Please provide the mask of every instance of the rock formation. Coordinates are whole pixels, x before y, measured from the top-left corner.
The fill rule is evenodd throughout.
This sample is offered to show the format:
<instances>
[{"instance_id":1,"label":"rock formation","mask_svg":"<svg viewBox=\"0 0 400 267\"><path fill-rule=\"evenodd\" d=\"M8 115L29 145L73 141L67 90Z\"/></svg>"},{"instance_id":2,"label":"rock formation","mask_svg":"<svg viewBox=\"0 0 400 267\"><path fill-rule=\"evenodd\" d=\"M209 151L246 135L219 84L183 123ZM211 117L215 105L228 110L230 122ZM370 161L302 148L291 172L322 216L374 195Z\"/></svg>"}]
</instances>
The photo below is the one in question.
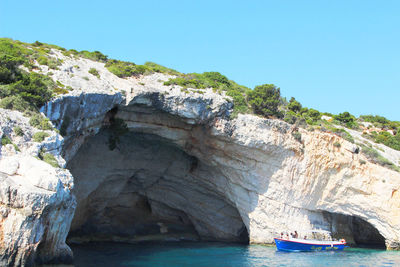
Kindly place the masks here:
<instances>
[{"instance_id":1,"label":"rock formation","mask_svg":"<svg viewBox=\"0 0 400 267\"><path fill-rule=\"evenodd\" d=\"M0 188L0 237L1 263L13 265L71 260L72 254L65 242L68 234L68 242L81 242L97 240L133 242L147 240L213 240L258 243L271 243L279 232L297 230L302 236L309 229L331 230L335 237L345 238L352 244L373 244L395 249L400 248L400 192L400 174L367 161L354 145L335 135L318 131L310 132L278 120L266 119L251 115L240 115L235 119L229 119L232 106L229 98L209 90L183 92L179 86L164 86L167 75L159 74L121 79L108 72L103 63L65 57L55 52L58 57L63 57L63 65L59 71L55 71L53 77L74 90L47 103L41 110L64 135L64 139L54 131L41 143L32 142L31 137L35 131L20 113L1 110L1 134L8 134L18 141L10 132L17 123L25 128L25 140L19 140L20 153L9 144L1 148L0 171L2 181ZM53 154L64 169L54 167L36 158L42 148ZM81 79L93 65L100 72L100 78ZM75 69L74 76L69 75Z\"/></svg>"}]
</instances>

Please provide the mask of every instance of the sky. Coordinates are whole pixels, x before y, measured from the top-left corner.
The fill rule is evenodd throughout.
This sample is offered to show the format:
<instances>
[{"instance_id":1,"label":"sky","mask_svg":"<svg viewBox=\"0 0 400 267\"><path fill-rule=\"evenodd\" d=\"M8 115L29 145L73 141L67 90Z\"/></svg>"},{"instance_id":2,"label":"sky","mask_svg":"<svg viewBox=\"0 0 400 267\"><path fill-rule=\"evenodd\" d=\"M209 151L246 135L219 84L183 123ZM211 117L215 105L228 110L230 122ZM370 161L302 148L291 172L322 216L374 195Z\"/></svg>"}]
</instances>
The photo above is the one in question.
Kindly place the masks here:
<instances>
[{"instance_id":1,"label":"sky","mask_svg":"<svg viewBox=\"0 0 400 267\"><path fill-rule=\"evenodd\" d=\"M281 88L281 95L289 99L293 96L305 106L336 114L347 111L357 116L364 114L382 115L392 120L400 120L400 1L381 0L310 0L240 1L210 0L196 1L192 0L170 1L99 0L95 1L57 0L0 0L0 36L27 42L39 41L58 45L69 49L99 51L113 58L142 64L147 61L152 61L185 73L194 72L217 71L240 84L253 88L257 85L271 83Z\"/></svg>"}]
</instances>

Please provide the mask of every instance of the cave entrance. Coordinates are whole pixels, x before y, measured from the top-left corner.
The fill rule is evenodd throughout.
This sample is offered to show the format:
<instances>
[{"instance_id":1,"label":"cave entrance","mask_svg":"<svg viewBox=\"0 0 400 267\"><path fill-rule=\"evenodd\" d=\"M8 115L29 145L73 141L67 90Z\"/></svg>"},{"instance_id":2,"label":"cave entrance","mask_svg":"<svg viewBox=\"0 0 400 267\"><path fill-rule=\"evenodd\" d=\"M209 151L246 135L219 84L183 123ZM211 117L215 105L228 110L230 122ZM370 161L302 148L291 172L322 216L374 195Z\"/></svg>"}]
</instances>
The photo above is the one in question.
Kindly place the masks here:
<instances>
[{"instance_id":1,"label":"cave entrance","mask_svg":"<svg viewBox=\"0 0 400 267\"><path fill-rule=\"evenodd\" d=\"M324 211L323 214L325 218L330 224L332 234L333 238L345 238L347 242L350 246L381 249L386 249L385 239L374 226L370 223L356 216L345 215L337 213L332 213Z\"/></svg>"},{"instance_id":2,"label":"cave entrance","mask_svg":"<svg viewBox=\"0 0 400 267\"><path fill-rule=\"evenodd\" d=\"M68 242L109 241L134 242L141 241L206 240L248 243L249 239L247 230L237 209L215 185L224 183L224 177L215 169L185 152L170 141L156 135L128 132L118 137L117 142L109 142L116 136L108 129L103 129L96 135L88 138L73 158L68 162L67 167L74 177L75 184L73 192L77 199L77 207L68 238Z\"/></svg>"}]
</instances>

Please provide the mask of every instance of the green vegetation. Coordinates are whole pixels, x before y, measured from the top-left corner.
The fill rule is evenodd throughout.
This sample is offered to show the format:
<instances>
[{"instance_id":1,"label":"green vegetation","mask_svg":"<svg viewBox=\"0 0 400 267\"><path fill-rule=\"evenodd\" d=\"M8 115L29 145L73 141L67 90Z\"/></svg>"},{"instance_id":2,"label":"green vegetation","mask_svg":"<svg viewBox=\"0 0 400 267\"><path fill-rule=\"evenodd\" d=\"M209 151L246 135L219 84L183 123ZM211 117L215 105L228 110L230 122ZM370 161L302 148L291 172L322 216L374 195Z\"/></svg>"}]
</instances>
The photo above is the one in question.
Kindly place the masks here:
<instances>
[{"instance_id":1,"label":"green vegetation","mask_svg":"<svg viewBox=\"0 0 400 267\"><path fill-rule=\"evenodd\" d=\"M340 148L341 146L341 144L340 143L336 141L336 142L333 143L333 146L337 148Z\"/></svg>"},{"instance_id":2,"label":"green vegetation","mask_svg":"<svg viewBox=\"0 0 400 267\"><path fill-rule=\"evenodd\" d=\"M256 86L253 91L250 91L248 95L248 100L254 111L254 113L260 115L268 117L273 116L278 118L282 118L283 114L277 109L280 103L280 88L278 88L272 84L263 84L265 85Z\"/></svg>"},{"instance_id":3,"label":"green vegetation","mask_svg":"<svg viewBox=\"0 0 400 267\"><path fill-rule=\"evenodd\" d=\"M88 72L93 75L100 79L100 75L98 71L94 68L90 68Z\"/></svg>"},{"instance_id":4,"label":"green vegetation","mask_svg":"<svg viewBox=\"0 0 400 267\"><path fill-rule=\"evenodd\" d=\"M43 59L48 48L42 44L36 44L38 47L30 45L4 38L0 38L0 107L2 108L19 110L23 112L34 113L45 103L51 99L55 85L51 78L34 72L26 72L19 68L20 65L23 65L29 69L34 69L33 61L39 58L42 63L49 59Z\"/></svg>"},{"instance_id":5,"label":"green vegetation","mask_svg":"<svg viewBox=\"0 0 400 267\"><path fill-rule=\"evenodd\" d=\"M43 130L51 130L53 129L50 123L49 119L48 119L44 117L40 114L33 114L29 121L30 125L38 129Z\"/></svg>"},{"instance_id":6,"label":"green vegetation","mask_svg":"<svg viewBox=\"0 0 400 267\"><path fill-rule=\"evenodd\" d=\"M56 168L58 168L60 167L55 157L50 153L45 152L45 150L41 149L39 152L38 157L41 161L42 160L47 163Z\"/></svg>"},{"instance_id":7,"label":"green vegetation","mask_svg":"<svg viewBox=\"0 0 400 267\"><path fill-rule=\"evenodd\" d=\"M35 127L42 130L48 130L52 128L48 120L39 115L38 110L55 95L68 93L71 87L66 87L58 81L54 82L51 78L52 73L44 75L31 70L38 70L37 64L45 65L52 69L57 69L63 62L51 55L51 50L56 49L62 52L65 56L74 57L82 57L92 60L105 63L105 67L111 72L122 78L139 75L145 75L158 72L177 76L165 82L164 85L180 85L184 93L193 92L203 94L205 88L212 88L215 92L224 93L233 99L234 108L230 118L234 118L240 113L254 113L266 117L280 118L289 123L312 130L319 129L339 135L350 142L354 142L353 137L343 129L338 129L333 125L338 124L348 128L360 130L359 122L371 122L373 126L382 130L365 135L376 143L381 143L396 150L400 150L400 121L391 121L384 117L375 115L362 115L358 119L347 111L337 115L322 113L316 109L305 107L293 97L288 101L280 95L280 88L272 84L266 84L257 86L252 90L244 86L239 85L218 72L191 73L185 74L149 61L140 66L134 63L112 59L98 51L85 51L67 50L59 46L42 43L38 41L31 44L0 37L0 108L12 109L20 111L31 117L30 124ZM61 134L65 135L70 120L65 120L61 126ZM330 122L320 119L323 114L331 116L334 120ZM94 68L90 68L89 73L99 78L99 72ZM30 72L24 71L21 66L25 66ZM82 79L89 80L88 76Z\"/></svg>"},{"instance_id":8,"label":"green vegetation","mask_svg":"<svg viewBox=\"0 0 400 267\"><path fill-rule=\"evenodd\" d=\"M1 142L2 146L9 144L13 145L13 146L16 151L20 151L20 150L16 144L12 143L11 139L8 136L4 135L3 136L1 139Z\"/></svg>"},{"instance_id":9,"label":"green vegetation","mask_svg":"<svg viewBox=\"0 0 400 267\"><path fill-rule=\"evenodd\" d=\"M396 132L398 133L396 135L392 135L391 133L384 131L378 133L374 131L370 134L363 135L366 137L372 140L377 143L381 143L387 146L396 150L400 150L400 132Z\"/></svg>"},{"instance_id":10,"label":"green vegetation","mask_svg":"<svg viewBox=\"0 0 400 267\"><path fill-rule=\"evenodd\" d=\"M293 131L295 132L292 132L292 135L295 139L296 140L301 143L301 133L297 131Z\"/></svg>"},{"instance_id":11,"label":"green vegetation","mask_svg":"<svg viewBox=\"0 0 400 267\"><path fill-rule=\"evenodd\" d=\"M43 140L49 136L51 136L47 133L42 131L41 132L37 132L33 135L32 139L33 137L34 142L38 142L39 143L43 141Z\"/></svg>"},{"instance_id":12,"label":"green vegetation","mask_svg":"<svg viewBox=\"0 0 400 267\"><path fill-rule=\"evenodd\" d=\"M344 112L337 115L332 116L334 117L335 121L344 126L348 128L354 129L358 129L359 127L358 123L356 122L356 118L351 114L348 112Z\"/></svg>"},{"instance_id":13,"label":"green vegetation","mask_svg":"<svg viewBox=\"0 0 400 267\"><path fill-rule=\"evenodd\" d=\"M214 91L220 92L225 91L227 95L233 98L234 110L232 116L234 117L241 113L249 113L250 109L246 99L246 97L251 90L244 86L239 85L218 72L205 72L201 74L195 73L185 74L181 74L176 78L170 79L163 84L166 85L178 85L183 87L183 91L188 92L187 88L200 89L213 88Z\"/></svg>"},{"instance_id":14,"label":"green vegetation","mask_svg":"<svg viewBox=\"0 0 400 267\"><path fill-rule=\"evenodd\" d=\"M157 64L152 62L147 62L143 65L136 65L135 63L117 60L112 59L108 60L105 66L108 70L117 76L121 78L129 77L133 76L150 74L155 72L171 74L172 75L178 75L179 72Z\"/></svg>"},{"instance_id":15,"label":"green vegetation","mask_svg":"<svg viewBox=\"0 0 400 267\"><path fill-rule=\"evenodd\" d=\"M72 49L71 51L70 49L70 53L75 55L79 55L85 58L95 61L103 62L103 63L107 62L108 58L109 57L105 55L98 51L96 51L90 52L85 50L78 52L77 51Z\"/></svg>"},{"instance_id":16,"label":"green vegetation","mask_svg":"<svg viewBox=\"0 0 400 267\"><path fill-rule=\"evenodd\" d=\"M8 144L12 144L12 142L10 138L8 136L4 135L3 136L1 140L1 143L3 146Z\"/></svg>"},{"instance_id":17,"label":"green vegetation","mask_svg":"<svg viewBox=\"0 0 400 267\"><path fill-rule=\"evenodd\" d=\"M387 159L382 156L378 151L371 147L366 146L362 144L360 144L361 148L361 153L362 153L372 162L391 169L396 171L400 172L400 168L398 167Z\"/></svg>"},{"instance_id":18,"label":"green vegetation","mask_svg":"<svg viewBox=\"0 0 400 267\"><path fill-rule=\"evenodd\" d=\"M17 126L13 128L14 133L18 136L23 136L24 134L24 133L21 127L19 126Z\"/></svg>"},{"instance_id":19,"label":"green vegetation","mask_svg":"<svg viewBox=\"0 0 400 267\"><path fill-rule=\"evenodd\" d=\"M292 96L290 100L287 108L291 111L295 113L299 113L302 108L302 105L293 97Z\"/></svg>"}]
</instances>

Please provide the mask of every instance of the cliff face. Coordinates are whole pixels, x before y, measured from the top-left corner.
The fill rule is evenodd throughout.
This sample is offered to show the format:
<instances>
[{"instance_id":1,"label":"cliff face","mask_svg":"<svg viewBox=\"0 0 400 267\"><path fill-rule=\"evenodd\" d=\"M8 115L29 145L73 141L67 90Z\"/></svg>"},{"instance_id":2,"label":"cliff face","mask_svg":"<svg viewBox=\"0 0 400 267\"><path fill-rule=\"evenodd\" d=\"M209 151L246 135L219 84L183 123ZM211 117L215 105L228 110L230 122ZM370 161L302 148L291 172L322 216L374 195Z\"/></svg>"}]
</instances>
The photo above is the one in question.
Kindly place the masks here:
<instances>
[{"instance_id":1,"label":"cliff face","mask_svg":"<svg viewBox=\"0 0 400 267\"><path fill-rule=\"evenodd\" d=\"M297 231L304 236L309 229L331 230L335 237L345 238L352 244L375 244L398 250L400 237L399 202L400 174L367 161L358 151L357 146L331 134L300 129L281 121L265 119L250 115L240 115L234 120L228 119L232 106L228 98L208 90L183 92L179 86L164 86L162 81L168 79L166 75L156 74L134 78L120 79L108 72L102 63L87 60L63 58L64 62L60 70L54 72L53 78L75 89L68 94L54 99L41 110L65 136L54 133L40 144L20 141L28 145L19 152L13 151L10 145L3 146L1 152L1 209L0 248L4 250L3 262L14 263L68 259L73 255L65 243L67 235L70 242L97 240L133 242L143 240L216 240L257 243L273 243L273 237L283 231ZM61 165L66 161L66 169L55 168L33 157L38 154L41 146L47 146L58 159ZM100 72L100 78L83 79L90 67L94 67ZM12 126L5 119L2 123L2 132L9 131Z\"/></svg>"}]
</instances>

